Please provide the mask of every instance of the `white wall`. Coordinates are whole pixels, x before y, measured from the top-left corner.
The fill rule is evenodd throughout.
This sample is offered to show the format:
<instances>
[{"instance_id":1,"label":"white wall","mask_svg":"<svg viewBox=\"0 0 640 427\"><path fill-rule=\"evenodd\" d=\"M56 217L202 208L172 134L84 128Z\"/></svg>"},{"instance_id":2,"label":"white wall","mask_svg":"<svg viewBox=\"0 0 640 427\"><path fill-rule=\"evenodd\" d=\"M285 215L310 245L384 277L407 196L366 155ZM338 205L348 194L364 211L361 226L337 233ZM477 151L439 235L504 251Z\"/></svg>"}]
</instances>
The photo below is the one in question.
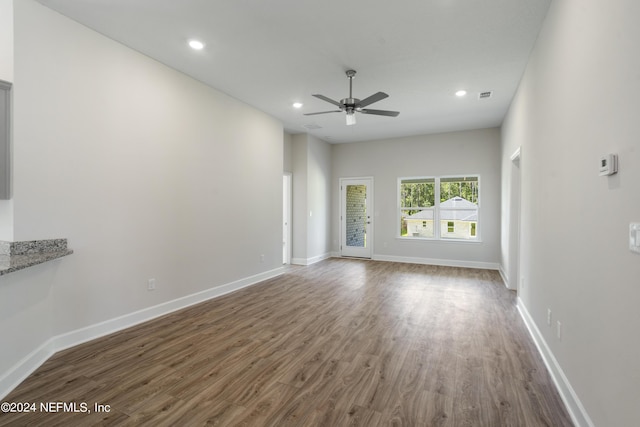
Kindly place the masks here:
<instances>
[{"instance_id":1,"label":"white wall","mask_svg":"<svg viewBox=\"0 0 640 427\"><path fill-rule=\"evenodd\" d=\"M640 3L629 0L564 0L553 2L524 76L503 127L502 170L504 196L510 195L509 157L518 146L522 146L522 244L521 272L526 284L520 291L520 304L554 365L562 382L562 372L567 380L562 385L578 420L584 425L609 426L636 426L640 417L640 368L640 343L638 331L640 324L640 255L628 251L629 222L640 222L640 199L637 188L640 177L640 58L638 54ZM611 177L598 177L599 157L608 153L618 153L620 162L620 173ZM510 237L505 235L502 244L503 264L508 257ZM555 321L563 324L562 340L555 336ZM553 311L553 327L546 326L547 308ZM510 223L504 222L502 232L509 233ZM512 202L505 198L503 210Z\"/></svg>"},{"instance_id":2,"label":"white wall","mask_svg":"<svg viewBox=\"0 0 640 427\"><path fill-rule=\"evenodd\" d=\"M292 173L293 169L293 136L285 132L283 135L283 172Z\"/></svg>"},{"instance_id":3,"label":"white wall","mask_svg":"<svg viewBox=\"0 0 640 427\"><path fill-rule=\"evenodd\" d=\"M387 140L334 145L332 153L333 169L334 205L339 206L338 182L340 177L359 177L372 176L374 180L374 258L385 259L497 268L500 257L500 134L498 129L480 130L410 137ZM412 240L398 238L397 181L398 177L457 175L477 174L481 176L481 215L479 228L482 243ZM335 212L332 230L332 250L339 253L339 214Z\"/></svg>"},{"instance_id":4,"label":"white wall","mask_svg":"<svg viewBox=\"0 0 640 427\"><path fill-rule=\"evenodd\" d=\"M13 46L14 42L13 13L13 0L0 0L0 80L6 81L12 83L14 79L14 51ZM0 240L13 241L13 204L12 200L0 200Z\"/></svg>"},{"instance_id":5,"label":"white wall","mask_svg":"<svg viewBox=\"0 0 640 427\"><path fill-rule=\"evenodd\" d=\"M165 302L281 268L283 140L283 126L273 118L81 26L31 0L14 3L15 46L14 126L14 240L67 238L74 255L0 278L0 327L4 334L0 357L0 377L50 337L126 315ZM157 279L157 291L146 290L148 278Z\"/></svg>"},{"instance_id":6,"label":"white wall","mask_svg":"<svg viewBox=\"0 0 640 427\"><path fill-rule=\"evenodd\" d=\"M292 136L292 182L293 190L292 229L293 240L292 255L292 263L305 265L307 262L307 242L308 238L307 233L308 223L307 219L308 215L307 204L307 174L308 166L307 161L308 143L306 134L296 134Z\"/></svg>"},{"instance_id":7,"label":"white wall","mask_svg":"<svg viewBox=\"0 0 640 427\"><path fill-rule=\"evenodd\" d=\"M308 173L307 177L308 181L307 194L309 216L308 221L308 258L313 259L325 258L329 256L331 251L330 244L330 234L332 209L331 200L331 170L332 166L331 159L331 145L309 134L308 138L309 142Z\"/></svg>"},{"instance_id":8,"label":"white wall","mask_svg":"<svg viewBox=\"0 0 640 427\"><path fill-rule=\"evenodd\" d=\"M311 135L303 134L295 134L293 138L293 239L293 256L292 263L305 265L316 262L330 256L331 196L331 145Z\"/></svg>"},{"instance_id":9,"label":"white wall","mask_svg":"<svg viewBox=\"0 0 640 427\"><path fill-rule=\"evenodd\" d=\"M12 82L13 80L13 0L0 0L0 80Z\"/></svg>"}]
</instances>

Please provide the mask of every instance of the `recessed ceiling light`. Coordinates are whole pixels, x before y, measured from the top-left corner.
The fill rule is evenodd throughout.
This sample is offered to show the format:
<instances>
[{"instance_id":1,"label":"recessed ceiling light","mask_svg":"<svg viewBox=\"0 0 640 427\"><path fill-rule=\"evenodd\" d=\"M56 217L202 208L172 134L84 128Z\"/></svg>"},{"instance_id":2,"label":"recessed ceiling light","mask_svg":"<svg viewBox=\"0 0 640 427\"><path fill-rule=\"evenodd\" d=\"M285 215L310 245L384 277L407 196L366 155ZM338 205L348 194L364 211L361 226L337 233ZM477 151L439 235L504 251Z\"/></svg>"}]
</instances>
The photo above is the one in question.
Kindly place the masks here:
<instances>
[{"instance_id":1,"label":"recessed ceiling light","mask_svg":"<svg viewBox=\"0 0 640 427\"><path fill-rule=\"evenodd\" d=\"M204 43L198 40L190 40L188 43L191 48L195 50L202 50L204 47Z\"/></svg>"},{"instance_id":2,"label":"recessed ceiling light","mask_svg":"<svg viewBox=\"0 0 640 427\"><path fill-rule=\"evenodd\" d=\"M297 109L301 108L303 105L303 104L299 102L295 102L294 104L293 102L293 107Z\"/></svg>"},{"instance_id":3,"label":"recessed ceiling light","mask_svg":"<svg viewBox=\"0 0 640 427\"><path fill-rule=\"evenodd\" d=\"M455 93L456 96L461 97L465 96L468 93L464 90L460 90Z\"/></svg>"}]
</instances>

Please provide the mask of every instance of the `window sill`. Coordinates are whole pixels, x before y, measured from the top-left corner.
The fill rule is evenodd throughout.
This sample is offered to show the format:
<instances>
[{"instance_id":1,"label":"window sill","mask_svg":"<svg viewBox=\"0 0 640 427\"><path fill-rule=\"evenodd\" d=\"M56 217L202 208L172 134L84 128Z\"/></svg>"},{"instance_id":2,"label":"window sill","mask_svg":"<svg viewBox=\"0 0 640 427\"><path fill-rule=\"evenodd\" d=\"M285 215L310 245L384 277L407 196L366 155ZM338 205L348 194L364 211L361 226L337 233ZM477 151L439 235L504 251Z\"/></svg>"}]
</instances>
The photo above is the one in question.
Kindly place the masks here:
<instances>
[{"instance_id":1,"label":"window sill","mask_svg":"<svg viewBox=\"0 0 640 427\"><path fill-rule=\"evenodd\" d=\"M397 236L395 239L405 241L418 241L453 243L471 244L475 244L482 243L481 239L470 240L462 239L449 239L437 238L415 237L409 237Z\"/></svg>"},{"instance_id":2,"label":"window sill","mask_svg":"<svg viewBox=\"0 0 640 427\"><path fill-rule=\"evenodd\" d=\"M67 248L67 239L53 239L51 240L44 240L13 242L0 241L0 276L4 275L40 264L72 254L73 250Z\"/></svg>"}]
</instances>

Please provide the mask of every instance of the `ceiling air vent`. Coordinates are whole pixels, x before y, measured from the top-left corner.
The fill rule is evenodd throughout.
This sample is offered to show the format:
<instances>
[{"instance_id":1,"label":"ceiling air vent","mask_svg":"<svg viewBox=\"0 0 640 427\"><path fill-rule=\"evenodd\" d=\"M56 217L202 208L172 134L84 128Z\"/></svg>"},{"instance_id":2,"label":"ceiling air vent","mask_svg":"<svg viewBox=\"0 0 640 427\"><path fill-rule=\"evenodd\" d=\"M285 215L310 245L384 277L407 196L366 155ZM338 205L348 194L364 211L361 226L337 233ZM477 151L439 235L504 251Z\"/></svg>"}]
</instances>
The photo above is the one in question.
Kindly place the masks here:
<instances>
[{"instance_id":1,"label":"ceiling air vent","mask_svg":"<svg viewBox=\"0 0 640 427\"><path fill-rule=\"evenodd\" d=\"M305 124L303 125L306 129L311 130L321 129L322 127L316 124Z\"/></svg>"},{"instance_id":2,"label":"ceiling air vent","mask_svg":"<svg viewBox=\"0 0 640 427\"><path fill-rule=\"evenodd\" d=\"M483 92L480 92L478 98L479 99L487 99L492 97L493 92L491 91L487 91Z\"/></svg>"}]
</instances>

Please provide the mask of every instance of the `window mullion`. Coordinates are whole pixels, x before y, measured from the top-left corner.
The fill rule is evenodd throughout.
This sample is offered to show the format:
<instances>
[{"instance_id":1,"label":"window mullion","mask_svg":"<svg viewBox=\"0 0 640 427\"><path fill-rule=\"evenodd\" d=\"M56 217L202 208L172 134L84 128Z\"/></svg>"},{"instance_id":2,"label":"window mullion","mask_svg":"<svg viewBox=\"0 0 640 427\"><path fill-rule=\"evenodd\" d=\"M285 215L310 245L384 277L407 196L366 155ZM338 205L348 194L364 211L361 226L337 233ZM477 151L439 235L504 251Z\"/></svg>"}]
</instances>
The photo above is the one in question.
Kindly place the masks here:
<instances>
[{"instance_id":1,"label":"window mullion","mask_svg":"<svg viewBox=\"0 0 640 427\"><path fill-rule=\"evenodd\" d=\"M434 208L433 206L434 212L434 236L437 240L441 238L440 215L440 178L436 177L435 179L434 198Z\"/></svg>"}]
</instances>

